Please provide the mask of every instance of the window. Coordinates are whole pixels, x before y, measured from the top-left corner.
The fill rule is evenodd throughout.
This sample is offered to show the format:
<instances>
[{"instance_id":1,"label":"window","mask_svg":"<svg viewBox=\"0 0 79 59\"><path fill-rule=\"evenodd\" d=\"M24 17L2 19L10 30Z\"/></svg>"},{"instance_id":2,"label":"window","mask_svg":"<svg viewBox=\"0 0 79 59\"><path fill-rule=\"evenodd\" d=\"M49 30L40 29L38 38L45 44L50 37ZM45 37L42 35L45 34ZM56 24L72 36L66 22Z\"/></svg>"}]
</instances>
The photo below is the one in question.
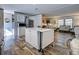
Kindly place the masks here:
<instances>
[{"instance_id":1,"label":"window","mask_svg":"<svg viewBox=\"0 0 79 59\"><path fill-rule=\"evenodd\" d=\"M62 20L58 20L58 27L63 26L70 26L72 29L72 19L60 19Z\"/></svg>"},{"instance_id":2,"label":"window","mask_svg":"<svg viewBox=\"0 0 79 59\"><path fill-rule=\"evenodd\" d=\"M58 27L65 25L64 24L64 19L60 19L62 20L58 20Z\"/></svg>"},{"instance_id":3,"label":"window","mask_svg":"<svg viewBox=\"0 0 79 59\"><path fill-rule=\"evenodd\" d=\"M65 19L65 24L66 26L70 26L72 29L72 19Z\"/></svg>"}]
</instances>

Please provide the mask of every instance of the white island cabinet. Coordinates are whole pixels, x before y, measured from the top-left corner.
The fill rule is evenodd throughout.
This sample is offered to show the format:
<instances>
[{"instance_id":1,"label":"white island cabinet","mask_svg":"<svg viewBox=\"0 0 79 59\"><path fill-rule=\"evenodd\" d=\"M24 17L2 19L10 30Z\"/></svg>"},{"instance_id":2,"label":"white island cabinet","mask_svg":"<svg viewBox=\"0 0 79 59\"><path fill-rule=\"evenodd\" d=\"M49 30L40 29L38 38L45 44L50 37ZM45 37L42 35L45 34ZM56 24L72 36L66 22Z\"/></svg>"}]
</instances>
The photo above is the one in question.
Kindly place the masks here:
<instances>
[{"instance_id":1,"label":"white island cabinet","mask_svg":"<svg viewBox=\"0 0 79 59\"><path fill-rule=\"evenodd\" d=\"M25 39L26 43L27 42L34 47L39 50L42 49L43 49L53 42L54 40L54 30L50 29L46 29L38 28L26 28Z\"/></svg>"}]
</instances>

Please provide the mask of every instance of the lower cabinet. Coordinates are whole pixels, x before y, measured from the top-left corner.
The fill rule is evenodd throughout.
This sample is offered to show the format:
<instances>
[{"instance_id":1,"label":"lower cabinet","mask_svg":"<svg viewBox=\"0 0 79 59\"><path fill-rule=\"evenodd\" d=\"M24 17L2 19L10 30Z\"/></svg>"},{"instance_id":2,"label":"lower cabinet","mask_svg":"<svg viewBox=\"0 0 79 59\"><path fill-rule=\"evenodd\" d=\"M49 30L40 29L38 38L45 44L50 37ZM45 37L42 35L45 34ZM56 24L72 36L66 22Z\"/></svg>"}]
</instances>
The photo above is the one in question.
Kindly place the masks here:
<instances>
[{"instance_id":1,"label":"lower cabinet","mask_svg":"<svg viewBox=\"0 0 79 59\"><path fill-rule=\"evenodd\" d=\"M38 40L37 32L33 30L30 30L26 29L25 39L26 41L27 42L34 47L38 49L39 49Z\"/></svg>"},{"instance_id":2,"label":"lower cabinet","mask_svg":"<svg viewBox=\"0 0 79 59\"><path fill-rule=\"evenodd\" d=\"M34 29L26 29L25 40L27 42L31 45L37 49L41 49L39 48L43 49L53 42L54 40L54 31L50 30L42 31Z\"/></svg>"}]
</instances>

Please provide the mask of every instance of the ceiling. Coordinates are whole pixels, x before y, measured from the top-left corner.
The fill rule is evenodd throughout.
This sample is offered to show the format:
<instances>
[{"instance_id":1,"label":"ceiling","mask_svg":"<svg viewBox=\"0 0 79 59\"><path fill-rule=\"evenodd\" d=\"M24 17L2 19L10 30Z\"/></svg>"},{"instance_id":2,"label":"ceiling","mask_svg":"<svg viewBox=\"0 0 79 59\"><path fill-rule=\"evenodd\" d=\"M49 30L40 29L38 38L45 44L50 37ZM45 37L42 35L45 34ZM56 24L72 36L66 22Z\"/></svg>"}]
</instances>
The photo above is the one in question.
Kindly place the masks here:
<instances>
[{"instance_id":1,"label":"ceiling","mask_svg":"<svg viewBox=\"0 0 79 59\"><path fill-rule=\"evenodd\" d=\"M33 15L38 14L44 14L48 16L56 16L66 14L68 13L79 12L79 5L77 4L1 4L0 7L1 8L8 10L13 10L17 12L19 12L31 14Z\"/></svg>"}]
</instances>

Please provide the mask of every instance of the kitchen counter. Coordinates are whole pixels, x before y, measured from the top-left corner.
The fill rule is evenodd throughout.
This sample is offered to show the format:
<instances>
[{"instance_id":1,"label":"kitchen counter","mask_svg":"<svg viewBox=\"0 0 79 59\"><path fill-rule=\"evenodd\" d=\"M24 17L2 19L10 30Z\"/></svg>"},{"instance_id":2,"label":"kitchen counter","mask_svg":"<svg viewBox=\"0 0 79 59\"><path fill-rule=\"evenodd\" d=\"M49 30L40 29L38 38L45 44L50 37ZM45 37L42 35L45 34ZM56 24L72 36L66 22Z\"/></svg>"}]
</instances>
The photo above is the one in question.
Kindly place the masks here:
<instances>
[{"instance_id":1,"label":"kitchen counter","mask_svg":"<svg viewBox=\"0 0 79 59\"><path fill-rule=\"evenodd\" d=\"M34 47L39 50L43 49L53 42L54 40L54 29L50 29L36 28L26 28L25 39L25 41L32 45Z\"/></svg>"},{"instance_id":2,"label":"kitchen counter","mask_svg":"<svg viewBox=\"0 0 79 59\"><path fill-rule=\"evenodd\" d=\"M29 30L34 30L42 32L52 30L52 29L40 28L26 28Z\"/></svg>"}]
</instances>

